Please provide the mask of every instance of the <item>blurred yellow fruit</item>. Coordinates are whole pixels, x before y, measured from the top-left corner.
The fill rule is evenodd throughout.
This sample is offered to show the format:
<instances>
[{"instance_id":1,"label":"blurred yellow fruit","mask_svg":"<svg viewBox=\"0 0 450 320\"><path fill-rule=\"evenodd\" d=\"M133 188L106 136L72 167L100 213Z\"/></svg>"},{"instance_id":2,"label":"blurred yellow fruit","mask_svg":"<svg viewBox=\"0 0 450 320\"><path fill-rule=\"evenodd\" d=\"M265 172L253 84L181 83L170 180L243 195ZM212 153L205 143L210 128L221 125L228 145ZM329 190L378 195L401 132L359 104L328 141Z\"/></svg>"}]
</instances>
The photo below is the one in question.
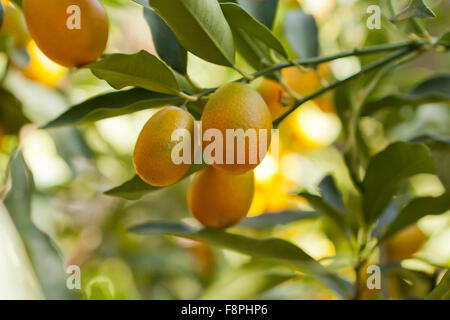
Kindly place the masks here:
<instances>
[{"instance_id":1,"label":"blurred yellow fruit","mask_svg":"<svg viewBox=\"0 0 450 320\"><path fill-rule=\"evenodd\" d=\"M28 66L23 67L19 66L17 67L25 77L29 79L54 88L67 73L67 69L55 63L47 58L39 49L33 41L28 44L27 49L30 58Z\"/></svg>"},{"instance_id":2,"label":"blurred yellow fruit","mask_svg":"<svg viewBox=\"0 0 450 320\"><path fill-rule=\"evenodd\" d=\"M4 8L4 20L0 32L8 34L12 36L14 41L14 45L18 47L25 47L31 39L29 35L23 15L21 10L8 1L3 0Z\"/></svg>"},{"instance_id":3,"label":"blurred yellow fruit","mask_svg":"<svg viewBox=\"0 0 450 320\"><path fill-rule=\"evenodd\" d=\"M164 107L150 118L143 128L138 138L134 152L134 165L137 172L141 179L147 183L154 186L165 186L173 184L182 178L186 173L190 167L189 163L176 164L172 158L172 150L180 142L172 140L172 133L178 129L184 129L189 132L191 139L194 135L194 119L191 114L178 107ZM193 155L193 144L191 141L191 158Z\"/></svg>"},{"instance_id":4,"label":"blurred yellow fruit","mask_svg":"<svg viewBox=\"0 0 450 320\"><path fill-rule=\"evenodd\" d=\"M419 227L415 224L402 230L395 235L386 242L386 253L388 261L398 261L410 258L421 248L426 241L427 237Z\"/></svg>"},{"instance_id":5,"label":"blurred yellow fruit","mask_svg":"<svg viewBox=\"0 0 450 320\"><path fill-rule=\"evenodd\" d=\"M193 255L197 263L197 266L200 273L206 276L211 274L214 270L216 266L216 260L213 248L209 245L207 243L195 241L192 246L188 247L189 252Z\"/></svg>"},{"instance_id":6,"label":"blurred yellow fruit","mask_svg":"<svg viewBox=\"0 0 450 320\"><path fill-rule=\"evenodd\" d=\"M306 96L311 94L318 90L322 87L320 77L327 79L330 77L331 73L330 66L326 63L320 64L317 71L313 70L302 70L295 66L290 67L282 69L282 74L284 79L289 87L293 89L296 93L302 96Z\"/></svg>"},{"instance_id":7,"label":"blurred yellow fruit","mask_svg":"<svg viewBox=\"0 0 450 320\"><path fill-rule=\"evenodd\" d=\"M335 114L322 111L314 101L309 101L301 106L296 110L285 121L282 128L288 129L291 133L292 138L302 147L308 149L320 148L330 145L339 135L341 128L341 123Z\"/></svg>"},{"instance_id":8,"label":"blurred yellow fruit","mask_svg":"<svg viewBox=\"0 0 450 320\"><path fill-rule=\"evenodd\" d=\"M266 154L260 155L260 134L265 132L267 135L267 146L266 151L268 151L271 139L272 121L270 112L265 102L256 90L248 85L240 83L228 83L217 90L210 98L204 109L202 116L203 133L210 129L219 130L223 138L223 148L222 163L217 163L213 164L214 167L225 170L230 173L241 174L255 168L263 159ZM227 129L236 130L242 129L245 133L248 129L254 129L256 134L256 144L254 149L250 147L250 140L248 136L245 137L245 152L243 164L238 163L238 144L235 137L233 141L227 141ZM227 156L234 154L233 164L227 163ZM203 147L204 149L212 142L204 141ZM256 163L250 163L253 157ZM256 151L256 154L251 154L252 150ZM234 150L230 149L234 146Z\"/></svg>"},{"instance_id":9,"label":"blurred yellow fruit","mask_svg":"<svg viewBox=\"0 0 450 320\"><path fill-rule=\"evenodd\" d=\"M109 30L108 19L105 11L101 4L96 0L23 0L22 5L28 28L32 37L44 54L52 60L57 63L67 67L80 67L93 61L97 60L104 51L107 43Z\"/></svg>"},{"instance_id":10,"label":"blurred yellow fruit","mask_svg":"<svg viewBox=\"0 0 450 320\"><path fill-rule=\"evenodd\" d=\"M211 166L196 174L188 195L188 205L190 210L194 217L206 227L222 229L230 227L239 223L248 213L251 205L254 193L254 175L253 171L249 171L241 175L230 174L222 170L215 169Z\"/></svg>"}]
</instances>

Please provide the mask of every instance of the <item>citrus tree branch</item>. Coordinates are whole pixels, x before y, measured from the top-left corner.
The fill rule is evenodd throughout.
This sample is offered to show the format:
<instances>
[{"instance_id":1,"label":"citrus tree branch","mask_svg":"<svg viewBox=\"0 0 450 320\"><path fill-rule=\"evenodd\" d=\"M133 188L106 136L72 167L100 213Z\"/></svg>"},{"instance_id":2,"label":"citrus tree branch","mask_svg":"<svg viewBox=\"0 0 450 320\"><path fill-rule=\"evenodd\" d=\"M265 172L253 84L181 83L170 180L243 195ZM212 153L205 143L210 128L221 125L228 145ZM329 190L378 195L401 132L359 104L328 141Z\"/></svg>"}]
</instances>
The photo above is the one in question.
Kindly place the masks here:
<instances>
[{"instance_id":1,"label":"citrus tree branch","mask_svg":"<svg viewBox=\"0 0 450 320\"><path fill-rule=\"evenodd\" d=\"M376 53L389 51L393 51L405 48L416 48L424 44L423 42L411 41L406 41L397 43L372 46L352 50L330 55L292 61L287 61L268 67L257 72L253 74L253 77L256 78L288 67L297 65L306 66L314 65L339 59L352 56L359 56Z\"/></svg>"},{"instance_id":2,"label":"citrus tree branch","mask_svg":"<svg viewBox=\"0 0 450 320\"><path fill-rule=\"evenodd\" d=\"M301 100L292 108L286 113L282 116L274 121L274 125L276 126L284 120L288 116L293 112L301 105L308 101L313 99L321 95L326 92L334 89L344 84L349 81L354 79L364 74L374 70L387 64L400 58L417 49L418 47L409 46L390 55L386 57L380 59L368 65L355 74L344 79L333 83L305 97Z\"/></svg>"},{"instance_id":3,"label":"citrus tree branch","mask_svg":"<svg viewBox=\"0 0 450 320\"><path fill-rule=\"evenodd\" d=\"M392 51L406 48L410 50L420 48L426 42L414 41L405 41L392 44L388 44L371 46L366 47L343 52L331 55L322 56L311 58L292 61L285 61L268 67L254 73L251 77L253 79L278 71L291 66L311 66L347 57L354 56L359 56L376 53ZM218 88L209 88L194 96L200 98L208 95L214 92ZM236 81L249 81L245 78L242 78Z\"/></svg>"}]
</instances>

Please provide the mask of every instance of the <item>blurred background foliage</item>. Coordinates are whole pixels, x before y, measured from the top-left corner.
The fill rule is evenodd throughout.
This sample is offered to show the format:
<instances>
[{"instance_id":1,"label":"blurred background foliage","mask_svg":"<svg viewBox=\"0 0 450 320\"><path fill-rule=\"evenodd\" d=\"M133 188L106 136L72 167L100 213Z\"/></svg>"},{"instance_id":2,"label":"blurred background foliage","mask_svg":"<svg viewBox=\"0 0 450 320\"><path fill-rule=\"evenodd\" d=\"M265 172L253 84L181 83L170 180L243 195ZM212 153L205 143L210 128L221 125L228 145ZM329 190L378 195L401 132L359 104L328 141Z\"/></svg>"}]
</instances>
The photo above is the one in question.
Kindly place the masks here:
<instances>
[{"instance_id":1,"label":"blurred background foliage","mask_svg":"<svg viewBox=\"0 0 450 320\"><path fill-rule=\"evenodd\" d=\"M203 243L160 236L141 237L127 232L128 226L151 220L191 220L186 204L186 196L189 179L135 201L126 201L104 195L104 191L122 183L134 175L131 156L138 133L155 110L148 110L74 127L43 130L39 128L73 105L97 94L112 91L106 82L97 79L86 69L68 70L53 63L42 54L28 35L20 9L10 4L6 6L6 20L0 32L0 180L7 188L9 160L16 147L21 146L23 157L34 178L31 209L34 223L55 241L66 265L80 265L82 274L82 291L46 294L36 281L50 283L56 274L32 269L30 261L15 248L14 262L20 269L0 270L0 297L38 298L43 296L90 299L267 299L336 299L340 297L325 284L305 275L292 276L290 270L264 263L230 251L218 249ZM332 173L340 190L344 190L345 202L351 204L354 190L342 157L340 137L345 126L336 115L333 95L328 95L308 103L290 116L281 126L280 162L269 155L255 171L257 184L250 216L293 210L310 210L306 200L294 195L300 190L313 191L325 175ZM436 267L450 268L450 212L442 215L425 217L403 234L391 239L379 252L388 276L382 294L389 298L420 297L429 291L436 276ZM321 54L328 54L365 46L403 40L409 32L407 24L392 25L384 16L380 31L366 28L367 6L379 2L363 0L282 0L279 6L274 25L274 33L281 39L291 58L297 57L284 33L284 21L289 10L301 7L317 19ZM450 110L445 104L431 103L412 107L388 108L362 120L362 132L372 155L396 140L409 140L422 135L450 136ZM269 228L249 229L244 225L231 230L242 234L277 237L290 241L337 271L345 278L352 280L352 269L346 262L350 249L331 221L312 215L301 220ZM126 0L102 0L110 19L111 31L107 53L134 53L142 49L156 54L151 35L140 6ZM448 54L427 53L413 63L399 67L373 92L373 97L408 92L416 83L450 68ZM191 78L203 87L214 87L240 77L234 70L205 62L190 54L188 69ZM323 81L344 78L359 70L373 56L344 58L327 64ZM0 258L7 257L11 248L22 246L7 215L7 204L0 206ZM406 191L416 196L437 196L445 189L434 175L418 175L409 181ZM437 35L448 28L450 2L443 0L429 1L438 18L425 22L431 34ZM292 79L293 86L305 87L316 79L306 77ZM351 84L350 92L360 90L366 84L364 77ZM448 148L434 153L449 163ZM243 69L251 71L252 67L237 58ZM21 269L22 280L14 279ZM36 250L50 250L44 244Z\"/></svg>"}]
</instances>

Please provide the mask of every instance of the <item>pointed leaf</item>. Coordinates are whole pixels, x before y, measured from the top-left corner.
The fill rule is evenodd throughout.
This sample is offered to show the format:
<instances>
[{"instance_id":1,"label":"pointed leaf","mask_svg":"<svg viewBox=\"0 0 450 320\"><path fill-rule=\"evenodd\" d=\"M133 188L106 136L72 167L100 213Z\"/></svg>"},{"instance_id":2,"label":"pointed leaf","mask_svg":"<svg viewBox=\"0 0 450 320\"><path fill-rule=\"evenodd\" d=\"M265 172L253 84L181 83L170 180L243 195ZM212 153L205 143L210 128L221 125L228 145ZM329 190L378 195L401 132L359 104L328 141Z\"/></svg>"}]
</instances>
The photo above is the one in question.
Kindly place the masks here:
<instances>
[{"instance_id":1,"label":"pointed leaf","mask_svg":"<svg viewBox=\"0 0 450 320\"><path fill-rule=\"evenodd\" d=\"M169 26L183 47L204 60L217 64L227 66L233 66L235 61L235 55L233 38L231 30L221 10L217 0L149 0L150 5Z\"/></svg>"},{"instance_id":2,"label":"pointed leaf","mask_svg":"<svg viewBox=\"0 0 450 320\"><path fill-rule=\"evenodd\" d=\"M396 218L388 227L386 231L383 235L380 241L384 241L390 237L394 235L399 231L416 222L420 219L427 215L438 215L450 210L450 192L447 192L442 195L438 197L428 197L418 198L414 199L402 209Z\"/></svg>"},{"instance_id":3,"label":"pointed leaf","mask_svg":"<svg viewBox=\"0 0 450 320\"><path fill-rule=\"evenodd\" d=\"M150 91L140 88L133 88L131 89L108 93L94 97L72 107L56 118L44 126L44 128L50 128L69 125L77 125L112 117L118 116L151 108L161 107L167 105L177 105L183 102L182 98Z\"/></svg>"},{"instance_id":4,"label":"pointed leaf","mask_svg":"<svg viewBox=\"0 0 450 320\"><path fill-rule=\"evenodd\" d=\"M429 78L421 83L409 92L405 94L394 94L369 102L363 106L362 112L362 116L368 116L384 108L390 107L399 108L405 105L416 106L427 103L440 102L450 104L450 74L444 74Z\"/></svg>"},{"instance_id":5,"label":"pointed leaf","mask_svg":"<svg viewBox=\"0 0 450 320\"><path fill-rule=\"evenodd\" d=\"M342 230L346 229L348 222L345 214L328 203L322 198L316 195L311 194L304 192L299 194L302 198L303 196L315 210L325 216L331 219L340 226Z\"/></svg>"},{"instance_id":6,"label":"pointed leaf","mask_svg":"<svg viewBox=\"0 0 450 320\"><path fill-rule=\"evenodd\" d=\"M321 195L325 202L334 207L334 208L343 212L345 209L341 192L338 190L334 181L333 176L329 175L328 175L320 182L318 187L319 187Z\"/></svg>"},{"instance_id":7,"label":"pointed leaf","mask_svg":"<svg viewBox=\"0 0 450 320\"><path fill-rule=\"evenodd\" d=\"M398 22L406 19L417 18L433 18L436 16L435 15L432 11L424 2L424 0L411 0L408 6L398 14L390 19L393 22Z\"/></svg>"},{"instance_id":8,"label":"pointed leaf","mask_svg":"<svg viewBox=\"0 0 450 320\"><path fill-rule=\"evenodd\" d=\"M171 67L178 72L182 74L186 74L187 68L187 51L182 47L169 27L158 15L154 10L144 7L144 16L146 21L150 28L154 45L159 56L164 61Z\"/></svg>"},{"instance_id":9,"label":"pointed leaf","mask_svg":"<svg viewBox=\"0 0 450 320\"><path fill-rule=\"evenodd\" d=\"M289 10L286 17L284 26L285 34L292 48L299 58L305 59L315 57L319 55L319 47L318 30L316 22L313 16L305 13L300 9Z\"/></svg>"},{"instance_id":10,"label":"pointed leaf","mask_svg":"<svg viewBox=\"0 0 450 320\"><path fill-rule=\"evenodd\" d=\"M450 162L450 137L443 137L426 134L415 138L410 141L415 142L422 142L426 144L431 150L436 167L437 175L446 189L450 190L450 166L448 165Z\"/></svg>"},{"instance_id":11,"label":"pointed leaf","mask_svg":"<svg viewBox=\"0 0 450 320\"><path fill-rule=\"evenodd\" d=\"M140 177L136 175L130 180L119 186L105 192L106 195L113 196L123 198L129 200L137 200L150 193L163 189L165 187L158 187L152 186L144 182ZM183 178L183 179L202 169L206 167L206 165L199 165L193 164L190 168Z\"/></svg>"},{"instance_id":12,"label":"pointed leaf","mask_svg":"<svg viewBox=\"0 0 450 320\"><path fill-rule=\"evenodd\" d=\"M22 103L9 91L1 87L0 88L0 124L5 134L17 134L24 124L25 125L31 121L24 115L22 108Z\"/></svg>"},{"instance_id":13,"label":"pointed leaf","mask_svg":"<svg viewBox=\"0 0 450 320\"><path fill-rule=\"evenodd\" d=\"M287 224L305 219L313 219L319 217L318 213L306 211L284 211L279 213L265 213L254 217L250 217L243 220L238 226L238 227L254 229L256 230L272 228L278 225L287 225Z\"/></svg>"},{"instance_id":14,"label":"pointed leaf","mask_svg":"<svg viewBox=\"0 0 450 320\"><path fill-rule=\"evenodd\" d=\"M450 300L450 271L448 268L445 274L436 288L429 294L424 298L427 300Z\"/></svg>"},{"instance_id":15,"label":"pointed leaf","mask_svg":"<svg viewBox=\"0 0 450 320\"><path fill-rule=\"evenodd\" d=\"M438 44L444 45L448 47L450 46L450 31L447 31L447 32L440 36L438 40L437 41Z\"/></svg>"},{"instance_id":16,"label":"pointed leaf","mask_svg":"<svg viewBox=\"0 0 450 320\"><path fill-rule=\"evenodd\" d=\"M31 203L34 190L34 184L32 175L25 162L21 152L15 151L12 156L9 168L9 180L11 184L6 196L4 203L10 214L12 219L24 242L42 288L47 299L65 299L72 298L72 294L68 290L66 286L66 275L64 271L64 267L59 250L58 250L50 237L35 226L31 216L32 208Z\"/></svg>"},{"instance_id":17,"label":"pointed leaf","mask_svg":"<svg viewBox=\"0 0 450 320\"><path fill-rule=\"evenodd\" d=\"M153 235L156 234L166 234L195 240L204 241L214 245L255 257L274 261L292 266L302 271L318 273L326 273L325 269L317 262L301 249L293 244L284 240L272 238L268 239L256 239L213 229L199 229L193 228L181 223L171 222L149 222L149 223L133 227L131 231L136 233Z\"/></svg>"},{"instance_id":18,"label":"pointed leaf","mask_svg":"<svg viewBox=\"0 0 450 320\"><path fill-rule=\"evenodd\" d=\"M221 6L223 12L232 30L236 29L241 30L250 36L250 37L258 39L269 47L286 57L287 55L281 43L266 26L256 20L248 13L238 5L233 3L222 3Z\"/></svg>"},{"instance_id":19,"label":"pointed leaf","mask_svg":"<svg viewBox=\"0 0 450 320\"><path fill-rule=\"evenodd\" d=\"M160 59L143 50L137 53L129 55L125 54L114 54L108 55L103 59L86 66L99 78L107 81L114 89L121 89L125 87L132 86L140 87L152 91L170 94L177 94L180 89L177 81L172 71Z\"/></svg>"},{"instance_id":20,"label":"pointed leaf","mask_svg":"<svg viewBox=\"0 0 450 320\"><path fill-rule=\"evenodd\" d=\"M237 0L237 3L248 12L256 19L267 27L267 28L272 29L277 9L278 4L278 0L262 0L258 1L250 0Z\"/></svg>"},{"instance_id":21,"label":"pointed leaf","mask_svg":"<svg viewBox=\"0 0 450 320\"><path fill-rule=\"evenodd\" d=\"M392 198L396 193L398 188L405 180L419 173L435 173L434 161L429 150L425 145L418 143L413 143L397 142L390 145L384 150L374 156L370 161L363 182L364 193L363 196L363 208L365 216L367 222L372 222L377 219Z\"/></svg>"}]
</instances>

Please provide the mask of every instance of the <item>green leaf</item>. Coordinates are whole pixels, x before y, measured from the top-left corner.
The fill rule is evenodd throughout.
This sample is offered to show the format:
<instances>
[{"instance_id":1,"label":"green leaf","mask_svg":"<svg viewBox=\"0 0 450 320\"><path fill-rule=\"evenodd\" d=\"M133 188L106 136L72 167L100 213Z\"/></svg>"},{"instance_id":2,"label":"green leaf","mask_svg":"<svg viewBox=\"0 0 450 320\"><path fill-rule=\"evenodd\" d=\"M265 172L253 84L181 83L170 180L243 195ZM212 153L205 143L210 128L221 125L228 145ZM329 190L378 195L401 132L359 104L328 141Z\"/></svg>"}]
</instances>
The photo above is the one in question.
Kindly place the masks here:
<instances>
[{"instance_id":1,"label":"green leaf","mask_svg":"<svg viewBox=\"0 0 450 320\"><path fill-rule=\"evenodd\" d=\"M365 216L367 222L372 222L377 219L392 198L396 193L399 186L407 179L417 174L424 173L435 173L435 165L429 149L424 144L414 143L397 142L390 145L385 149L371 158L363 182L364 193L363 196L363 208Z\"/></svg>"},{"instance_id":2,"label":"green leaf","mask_svg":"<svg viewBox=\"0 0 450 320\"><path fill-rule=\"evenodd\" d=\"M437 175L446 189L450 189L450 166L448 165L450 162L450 137L443 137L426 134L415 138L410 141L415 142L422 142L426 144L430 149L436 166Z\"/></svg>"},{"instance_id":3,"label":"green leaf","mask_svg":"<svg viewBox=\"0 0 450 320\"><path fill-rule=\"evenodd\" d=\"M87 100L72 107L43 127L48 128L71 125L77 125L108 118L122 115L151 108L161 107L167 105L177 105L183 102L182 98L150 91L140 88L133 88L131 89L103 94Z\"/></svg>"},{"instance_id":4,"label":"green leaf","mask_svg":"<svg viewBox=\"0 0 450 320\"><path fill-rule=\"evenodd\" d=\"M399 108L406 105L415 106L427 103L438 102L442 102L448 104L450 103L450 74L443 74L428 79L419 84L419 85L406 94L394 94L369 102L362 107L362 116L369 116L384 108L391 107Z\"/></svg>"},{"instance_id":5,"label":"green leaf","mask_svg":"<svg viewBox=\"0 0 450 320\"><path fill-rule=\"evenodd\" d=\"M450 46L450 31L448 31L441 35L437 41L438 44L444 45L448 47Z\"/></svg>"},{"instance_id":6,"label":"green leaf","mask_svg":"<svg viewBox=\"0 0 450 320\"><path fill-rule=\"evenodd\" d=\"M438 215L444 213L450 209L450 192L447 192L442 195L438 197L428 197L418 198L414 199L403 208L397 216L395 220L389 225L386 231L381 238L380 241L384 241L390 237L396 234L397 232L410 225L427 215Z\"/></svg>"},{"instance_id":7,"label":"green leaf","mask_svg":"<svg viewBox=\"0 0 450 320\"><path fill-rule=\"evenodd\" d=\"M448 268L447 271L438 285L432 292L425 297L426 300L450 300L450 271Z\"/></svg>"},{"instance_id":8,"label":"green leaf","mask_svg":"<svg viewBox=\"0 0 450 320\"><path fill-rule=\"evenodd\" d=\"M101 79L106 80L114 89L121 89L130 86L137 86L152 91L170 94L175 94L179 93L179 85L173 73L169 67L160 60L146 51L143 50L137 53L129 55L125 54L114 54L108 55L101 60L90 64L85 67L91 69L94 75Z\"/></svg>"},{"instance_id":9,"label":"green leaf","mask_svg":"<svg viewBox=\"0 0 450 320\"><path fill-rule=\"evenodd\" d=\"M132 232L151 235L160 234L166 234L195 240L204 241L217 246L242 253L253 257L271 260L280 263L292 266L302 271L316 273L326 273L326 270L316 261L301 249L293 244L284 240L272 238L266 239L257 239L213 229L197 229L181 223L160 221L158 222L151 222L131 228Z\"/></svg>"},{"instance_id":10,"label":"green leaf","mask_svg":"<svg viewBox=\"0 0 450 320\"><path fill-rule=\"evenodd\" d=\"M337 189L333 176L329 175L328 174L319 184L319 186L320 192L324 201L336 209L342 211L344 213L345 209L341 192Z\"/></svg>"},{"instance_id":11,"label":"green leaf","mask_svg":"<svg viewBox=\"0 0 450 320\"><path fill-rule=\"evenodd\" d=\"M285 211L278 213L266 213L259 215L255 217L250 217L243 220L238 226L238 227L254 229L256 230L273 228L278 225L286 225L290 223L299 221L305 219L313 219L319 217L318 213L307 211Z\"/></svg>"},{"instance_id":12,"label":"green leaf","mask_svg":"<svg viewBox=\"0 0 450 320\"><path fill-rule=\"evenodd\" d=\"M319 47L318 30L316 22L313 16L305 13L300 9L289 10L286 16L284 27L285 34L292 48L299 58L305 59L315 57L319 55Z\"/></svg>"},{"instance_id":13,"label":"green leaf","mask_svg":"<svg viewBox=\"0 0 450 320\"><path fill-rule=\"evenodd\" d=\"M106 195L123 198L129 200L137 200L150 193L163 189L165 187L158 187L152 186L144 182L139 176L135 175L132 179L119 186L105 192ZM190 168L183 178L183 179L202 169L206 167L204 164L200 165L193 164Z\"/></svg>"},{"instance_id":14,"label":"green leaf","mask_svg":"<svg viewBox=\"0 0 450 320\"><path fill-rule=\"evenodd\" d=\"M304 192L298 194L302 197L304 197L315 210L325 216L331 219L340 226L342 230L345 230L348 224L347 218L345 214L331 205L325 201L325 199L319 196Z\"/></svg>"},{"instance_id":15,"label":"green leaf","mask_svg":"<svg viewBox=\"0 0 450 320\"><path fill-rule=\"evenodd\" d=\"M233 3L222 3L221 6L223 12L232 30L241 30L250 36L250 37L258 39L269 47L286 57L288 57L281 43L266 26L256 20L248 13L238 5Z\"/></svg>"},{"instance_id":16,"label":"green leaf","mask_svg":"<svg viewBox=\"0 0 450 320\"><path fill-rule=\"evenodd\" d=\"M0 124L5 134L17 134L22 126L30 122L30 121L24 114L22 110L22 104L12 93L1 87L0 88Z\"/></svg>"},{"instance_id":17,"label":"green leaf","mask_svg":"<svg viewBox=\"0 0 450 320\"><path fill-rule=\"evenodd\" d=\"M50 237L35 226L32 220L32 206L31 204L34 191L34 184L32 175L26 164L21 152L15 151L12 156L9 166L8 175L11 186L5 198L4 203L10 214L13 221L23 240L46 298L51 299L69 299L73 297L66 287L66 275L64 271L64 267L60 253Z\"/></svg>"},{"instance_id":18,"label":"green leaf","mask_svg":"<svg viewBox=\"0 0 450 320\"><path fill-rule=\"evenodd\" d=\"M149 0L150 6L153 7L158 14L170 27L183 47L204 60L217 64L227 66L233 66L235 61L235 52L232 32L221 10L217 0Z\"/></svg>"},{"instance_id":19,"label":"green leaf","mask_svg":"<svg viewBox=\"0 0 450 320\"><path fill-rule=\"evenodd\" d=\"M407 7L404 9L398 14L390 19L393 22L398 22L406 19L417 18L433 18L436 16L435 15L432 11L424 2L424 0L411 0Z\"/></svg>"},{"instance_id":20,"label":"green leaf","mask_svg":"<svg viewBox=\"0 0 450 320\"><path fill-rule=\"evenodd\" d=\"M234 29L233 32L234 39L237 52L241 55L250 66L256 70L259 70L268 65L271 64L269 48L265 44L260 41L249 36L244 30Z\"/></svg>"},{"instance_id":21,"label":"green leaf","mask_svg":"<svg viewBox=\"0 0 450 320\"><path fill-rule=\"evenodd\" d=\"M182 47L169 27L158 15L154 10L144 7L144 16L146 21L150 28L154 45L159 56L165 62L176 71L182 74L186 74L187 68L187 51Z\"/></svg>"},{"instance_id":22,"label":"green leaf","mask_svg":"<svg viewBox=\"0 0 450 320\"><path fill-rule=\"evenodd\" d=\"M248 0L237 0L237 3L248 12L256 19L267 27L267 28L272 29L274 21L276 14L278 4L278 0L264 0L260 1Z\"/></svg>"}]
</instances>

